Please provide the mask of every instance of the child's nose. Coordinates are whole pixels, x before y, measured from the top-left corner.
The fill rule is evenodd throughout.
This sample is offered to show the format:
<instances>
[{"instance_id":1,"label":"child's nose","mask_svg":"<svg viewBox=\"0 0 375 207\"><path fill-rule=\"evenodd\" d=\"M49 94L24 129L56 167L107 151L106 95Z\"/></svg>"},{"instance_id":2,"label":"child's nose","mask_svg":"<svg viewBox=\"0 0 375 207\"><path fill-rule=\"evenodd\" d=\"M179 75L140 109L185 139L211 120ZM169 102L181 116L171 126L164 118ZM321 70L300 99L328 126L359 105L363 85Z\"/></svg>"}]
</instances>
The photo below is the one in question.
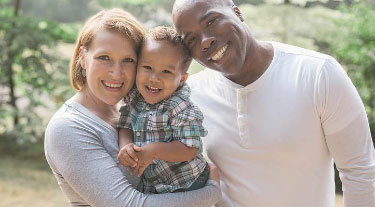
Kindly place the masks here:
<instances>
[{"instance_id":1,"label":"child's nose","mask_svg":"<svg viewBox=\"0 0 375 207\"><path fill-rule=\"evenodd\" d=\"M151 73L149 77L150 82L158 82L159 80L158 75L154 73Z\"/></svg>"}]
</instances>

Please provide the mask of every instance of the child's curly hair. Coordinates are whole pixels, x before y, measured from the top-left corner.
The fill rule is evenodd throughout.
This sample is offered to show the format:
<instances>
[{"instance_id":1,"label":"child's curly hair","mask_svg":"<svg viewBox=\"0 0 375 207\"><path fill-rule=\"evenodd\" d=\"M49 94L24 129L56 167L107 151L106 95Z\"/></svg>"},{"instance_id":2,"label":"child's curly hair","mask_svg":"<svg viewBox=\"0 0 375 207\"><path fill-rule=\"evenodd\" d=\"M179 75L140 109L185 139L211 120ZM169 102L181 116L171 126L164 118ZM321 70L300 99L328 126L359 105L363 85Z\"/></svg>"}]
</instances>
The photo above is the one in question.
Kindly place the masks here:
<instances>
[{"instance_id":1,"label":"child's curly hair","mask_svg":"<svg viewBox=\"0 0 375 207\"><path fill-rule=\"evenodd\" d=\"M163 41L167 41L172 44L176 46L181 48L184 53L183 68L182 67L183 73L187 71L191 63L192 59L190 52L184 44L182 39L173 28L168 27L164 26L159 26L154 28L147 32L143 40L142 46L143 45L144 45L147 40Z\"/></svg>"}]
</instances>

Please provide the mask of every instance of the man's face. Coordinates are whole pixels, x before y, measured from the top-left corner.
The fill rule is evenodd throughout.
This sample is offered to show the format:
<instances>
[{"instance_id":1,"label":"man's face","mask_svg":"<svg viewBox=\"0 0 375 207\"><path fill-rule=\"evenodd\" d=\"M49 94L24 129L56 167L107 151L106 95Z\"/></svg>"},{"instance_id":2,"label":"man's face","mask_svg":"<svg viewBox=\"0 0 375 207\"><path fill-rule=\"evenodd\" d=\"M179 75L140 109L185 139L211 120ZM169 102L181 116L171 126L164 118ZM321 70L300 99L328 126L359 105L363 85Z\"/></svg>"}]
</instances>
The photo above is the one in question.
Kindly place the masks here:
<instances>
[{"instance_id":1,"label":"man's face","mask_svg":"<svg viewBox=\"0 0 375 207\"><path fill-rule=\"evenodd\" d=\"M209 68L219 71L229 78L237 75L242 72L247 53L247 38L246 27L233 10L233 8L225 2L212 0L192 0L174 9L173 14L173 21L178 33L183 36L184 42L191 51L193 58L201 64Z\"/></svg>"}]
</instances>

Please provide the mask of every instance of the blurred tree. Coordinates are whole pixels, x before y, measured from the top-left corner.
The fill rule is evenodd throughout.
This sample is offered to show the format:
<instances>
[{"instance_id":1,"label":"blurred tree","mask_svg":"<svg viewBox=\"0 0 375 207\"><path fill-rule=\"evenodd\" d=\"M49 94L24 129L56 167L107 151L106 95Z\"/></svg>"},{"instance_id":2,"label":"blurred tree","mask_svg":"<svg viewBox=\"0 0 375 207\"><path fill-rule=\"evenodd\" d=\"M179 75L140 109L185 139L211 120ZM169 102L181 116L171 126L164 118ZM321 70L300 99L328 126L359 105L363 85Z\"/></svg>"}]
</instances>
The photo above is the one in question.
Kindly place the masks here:
<instances>
[{"instance_id":1,"label":"blurred tree","mask_svg":"<svg viewBox=\"0 0 375 207\"><path fill-rule=\"evenodd\" d=\"M238 5L238 6L242 4L248 4L257 5L265 3L264 0L233 0L234 4Z\"/></svg>"},{"instance_id":2,"label":"blurred tree","mask_svg":"<svg viewBox=\"0 0 375 207\"><path fill-rule=\"evenodd\" d=\"M12 2L8 0L0 0L1 7L0 12L0 52L0 112L0 134L7 133L14 133L19 140L25 138L30 139L41 138L45 126L43 125L40 111L49 104L48 100L50 96L57 98L66 94L69 90L69 80L66 74L68 70L68 61L61 58L54 48L56 47L59 42L74 42L77 31L73 28L45 19L40 20L24 16L21 9L21 0L16 0Z\"/></svg>"},{"instance_id":3,"label":"blurred tree","mask_svg":"<svg viewBox=\"0 0 375 207\"><path fill-rule=\"evenodd\" d=\"M171 17L171 12L174 1L168 0L98 0L93 2L99 3L100 6L106 8L120 7L130 12L148 28L151 28L160 25L172 26Z\"/></svg>"},{"instance_id":4,"label":"blurred tree","mask_svg":"<svg viewBox=\"0 0 375 207\"><path fill-rule=\"evenodd\" d=\"M333 55L342 63L346 66L349 75L358 89L365 106L371 129L373 140L375 139L375 20L375 2L365 0L351 6L342 8L342 11L348 15L345 21L339 21L336 33L329 43L328 43Z\"/></svg>"},{"instance_id":5,"label":"blurred tree","mask_svg":"<svg viewBox=\"0 0 375 207\"><path fill-rule=\"evenodd\" d=\"M78 22L80 23L85 21L87 17L98 11L101 8L95 8L92 4L93 0L37 0L39 1L31 0L22 0L21 9L25 15L41 18L47 17L58 22L65 22L63 23L72 22Z\"/></svg>"}]
</instances>

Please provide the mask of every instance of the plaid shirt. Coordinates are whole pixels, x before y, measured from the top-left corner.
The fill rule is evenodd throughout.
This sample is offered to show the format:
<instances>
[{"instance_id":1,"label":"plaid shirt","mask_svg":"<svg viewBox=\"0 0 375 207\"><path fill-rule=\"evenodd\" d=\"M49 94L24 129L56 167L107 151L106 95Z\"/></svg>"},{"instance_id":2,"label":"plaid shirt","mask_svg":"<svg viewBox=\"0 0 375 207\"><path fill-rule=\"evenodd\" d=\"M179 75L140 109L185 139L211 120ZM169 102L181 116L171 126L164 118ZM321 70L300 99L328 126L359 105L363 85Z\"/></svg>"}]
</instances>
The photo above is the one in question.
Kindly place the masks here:
<instances>
[{"instance_id":1,"label":"plaid shirt","mask_svg":"<svg viewBox=\"0 0 375 207\"><path fill-rule=\"evenodd\" d=\"M154 160L145 170L142 176L141 182L137 189L145 193L163 193L172 192L178 189L186 189L190 187L203 171L207 163L202 155L202 144L200 137L207 136L207 131L202 127L203 117L202 112L189 99L191 90L188 85L184 84L181 88L176 91L171 97L153 105L147 103L136 89L131 90L129 94L125 99L125 105L120 108L121 115L118 124L118 128L128 128L133 130L134 134L134 145L143 146L152 142L170 142L176 140L181 142L190 147L194 147L199 149L199 153L193 160L184 162L169 162L162 160Z\"/></svg>"}]
</instances>

